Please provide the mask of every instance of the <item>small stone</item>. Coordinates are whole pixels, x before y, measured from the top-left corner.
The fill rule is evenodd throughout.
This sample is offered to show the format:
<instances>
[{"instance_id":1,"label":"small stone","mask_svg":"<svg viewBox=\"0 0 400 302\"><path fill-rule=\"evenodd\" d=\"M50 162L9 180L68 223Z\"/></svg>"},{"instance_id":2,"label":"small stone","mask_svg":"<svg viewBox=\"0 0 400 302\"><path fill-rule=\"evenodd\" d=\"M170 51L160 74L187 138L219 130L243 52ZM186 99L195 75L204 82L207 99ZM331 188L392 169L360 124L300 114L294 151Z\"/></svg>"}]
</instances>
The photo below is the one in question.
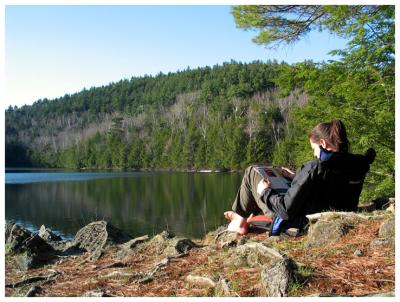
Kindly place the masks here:
<instances>
[{"instance_id":1,"label":"small stone","mask_svg":"<svg viewBox=\"0 0 400 302\"><path fill-rule=\"evenodd\" d=\"M93 290L85 292L81 297L108 297L108 295L104 292L101 290L95 289L97 290Z\"/></svg>"},{"instance_id":2,"label":"small stone","mask_svg":"<svg viewBox=\"0 0 400 302\"><path fill-rule=\"evenodd\" d=\"M285 232L285 234L291 237L297 237L301 235L300 229L298 228L288 228Z\"/></svg>"},{"instance_id":3,"label":"small stone","mask_svg":"<svg viewBox=\"0 0 400 302\"><path fill-rule=\"evenodd\" d=\"M212 279L207 277L201 276L188 275L185 280L189 283L194 284L201 286L212 287L213 289L216 285L216 284Z\"/></svg>"},{"instance_id":4,"label":"small stone","mask_svg":"<svg viewBox=\"0 0 400 302\"><path fill-rule=\"evenodd\" d=\"M62 239L61 237L54 233L48 228L45 227L45 225L42 225L39 230L38 235L47 242L48 241L61 241Z\"/></svg>"},{"instance_id":5,"label":"small stone","mask_svg":"<svg viewBox=\"0 0 400 302\"><path fill-rule=\"evenodd\" d=\"M389 205L387 209L385 210L394 214L395 212L395 206L396 205L393 204Z\"/></svg>"},{"instance_id":6,"label":"small stone","mask_svg":"<svg viewBox=\"0 0 400 302\"><path fill-rule=\"evenodd\" d=\"M359 256L363 256L364 255L364 251L360 249L356 249L354 252L354 255Z\"/></svg>"}]
</instances>

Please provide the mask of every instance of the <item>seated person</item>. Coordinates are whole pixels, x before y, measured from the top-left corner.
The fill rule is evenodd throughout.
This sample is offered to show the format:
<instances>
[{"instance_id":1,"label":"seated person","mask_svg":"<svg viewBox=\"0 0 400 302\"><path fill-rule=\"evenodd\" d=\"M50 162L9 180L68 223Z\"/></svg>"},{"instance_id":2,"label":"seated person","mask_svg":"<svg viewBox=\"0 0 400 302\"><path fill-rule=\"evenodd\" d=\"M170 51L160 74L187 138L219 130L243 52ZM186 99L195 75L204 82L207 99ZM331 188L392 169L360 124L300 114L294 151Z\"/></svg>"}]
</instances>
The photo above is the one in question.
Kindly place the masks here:
<instances>
[{"instance_id":1,"label":"seated person","mask_svg":"<svg viewBox=\"0 0 400 302\"><path fill-rule=\"evenodd\" d=\"M249 230L249 223L254 215L261 214L271 219L274 236L285 228L293 227L302 228L306 222L305 215L329 210L346 211L356 211L358 202L366 174L369 170L370 164L374 161L375 151L369 148L365 155L352 154L348 152L349 144L344 124L339 120L332 121L318 124L309 135L310 144L317 159L305 163L297 174L286 168L282 168L283 176L294 179L286 193L278 193L271 187L271 183L255 171L255 167L251 166L246 169L242 182L233 204L232 210L224 213L225 217L231 221L227 229L245 235Z\"/></svg>"}]
</instances>

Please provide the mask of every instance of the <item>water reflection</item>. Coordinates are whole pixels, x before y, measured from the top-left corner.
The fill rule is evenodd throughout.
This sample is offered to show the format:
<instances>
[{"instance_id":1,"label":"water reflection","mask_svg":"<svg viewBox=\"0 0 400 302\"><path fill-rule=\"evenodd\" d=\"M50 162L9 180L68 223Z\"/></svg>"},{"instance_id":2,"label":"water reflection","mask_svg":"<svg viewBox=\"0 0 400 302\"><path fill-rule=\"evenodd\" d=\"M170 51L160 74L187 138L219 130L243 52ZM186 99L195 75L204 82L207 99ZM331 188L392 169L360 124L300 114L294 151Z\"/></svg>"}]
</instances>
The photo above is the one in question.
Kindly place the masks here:
<instances>
[{"instance_id":1,"label":"water reflection","mask_svg":"<svg viewBox=\"0 0 400 302\"><path fill-rule=\"evenodd\" d=\"M223 212L230 208L240 183L242 174L238 173L224 173L214 174L192 173L148 172L150 173L136 173L128 175L109 178L99 178L90 180L30 183L18 184L6 184L6 218L16 220L37 229L42 223L67 237L73 236L77 230L89 222L100 219L106 219L116 226L129 232L132 236L153 235L167 228L175 234L196 238L200 238L208 231L224 223Z\"/></svg>"}]
</instances>

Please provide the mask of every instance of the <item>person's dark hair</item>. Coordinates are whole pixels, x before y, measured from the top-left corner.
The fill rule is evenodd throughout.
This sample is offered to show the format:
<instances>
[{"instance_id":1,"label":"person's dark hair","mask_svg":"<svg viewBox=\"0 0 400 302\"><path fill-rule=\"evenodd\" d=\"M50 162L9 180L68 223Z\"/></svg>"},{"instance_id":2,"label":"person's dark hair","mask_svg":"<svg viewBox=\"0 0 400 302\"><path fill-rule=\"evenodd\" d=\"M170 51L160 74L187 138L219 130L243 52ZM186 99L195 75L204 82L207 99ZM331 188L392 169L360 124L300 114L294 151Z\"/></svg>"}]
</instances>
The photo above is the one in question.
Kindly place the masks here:
<instances>
[{"instance_id":1,"label":"person's dark hair","mask_svg":"<svg viewBox=\"0 0 400 302\"><path fill-rule=\"evenodd\" d=\"M348 152L349 148L349 143L345 127L342 121L338 119L335 119L330 122L326 122L318 124L309 134L309 139L313 142L318 143L322 139L326 140L329 145L330 145L339 152Z\"/></svg>"}]
</instances>

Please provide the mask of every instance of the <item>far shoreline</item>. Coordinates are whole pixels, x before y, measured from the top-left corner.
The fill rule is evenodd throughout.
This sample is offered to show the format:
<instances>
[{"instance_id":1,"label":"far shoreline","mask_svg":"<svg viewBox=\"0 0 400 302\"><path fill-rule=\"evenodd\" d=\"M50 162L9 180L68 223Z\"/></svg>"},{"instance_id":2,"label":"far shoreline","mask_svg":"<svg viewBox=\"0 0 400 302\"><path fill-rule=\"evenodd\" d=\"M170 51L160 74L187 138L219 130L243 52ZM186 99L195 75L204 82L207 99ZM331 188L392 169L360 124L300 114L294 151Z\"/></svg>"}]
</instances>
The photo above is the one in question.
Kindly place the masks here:
<instances>
[{"instance_id":1,"label":"far shoreline","mask_svg":"<svg viewBox=\"0 0 400 302\"><path fill-rule=\"evenodd\" d=\"M174 172L197 173L224 173L243 172L245 169L210 169L206 168L198 169L191 169L169 168L141 168L137 169L133 168L78 168L80 169L72 168L60 168L36 167L5 167L5 172L8 173L15 171L15 172L28 171L51 171L82 172Z\"/></svg>"}]
</instances>

